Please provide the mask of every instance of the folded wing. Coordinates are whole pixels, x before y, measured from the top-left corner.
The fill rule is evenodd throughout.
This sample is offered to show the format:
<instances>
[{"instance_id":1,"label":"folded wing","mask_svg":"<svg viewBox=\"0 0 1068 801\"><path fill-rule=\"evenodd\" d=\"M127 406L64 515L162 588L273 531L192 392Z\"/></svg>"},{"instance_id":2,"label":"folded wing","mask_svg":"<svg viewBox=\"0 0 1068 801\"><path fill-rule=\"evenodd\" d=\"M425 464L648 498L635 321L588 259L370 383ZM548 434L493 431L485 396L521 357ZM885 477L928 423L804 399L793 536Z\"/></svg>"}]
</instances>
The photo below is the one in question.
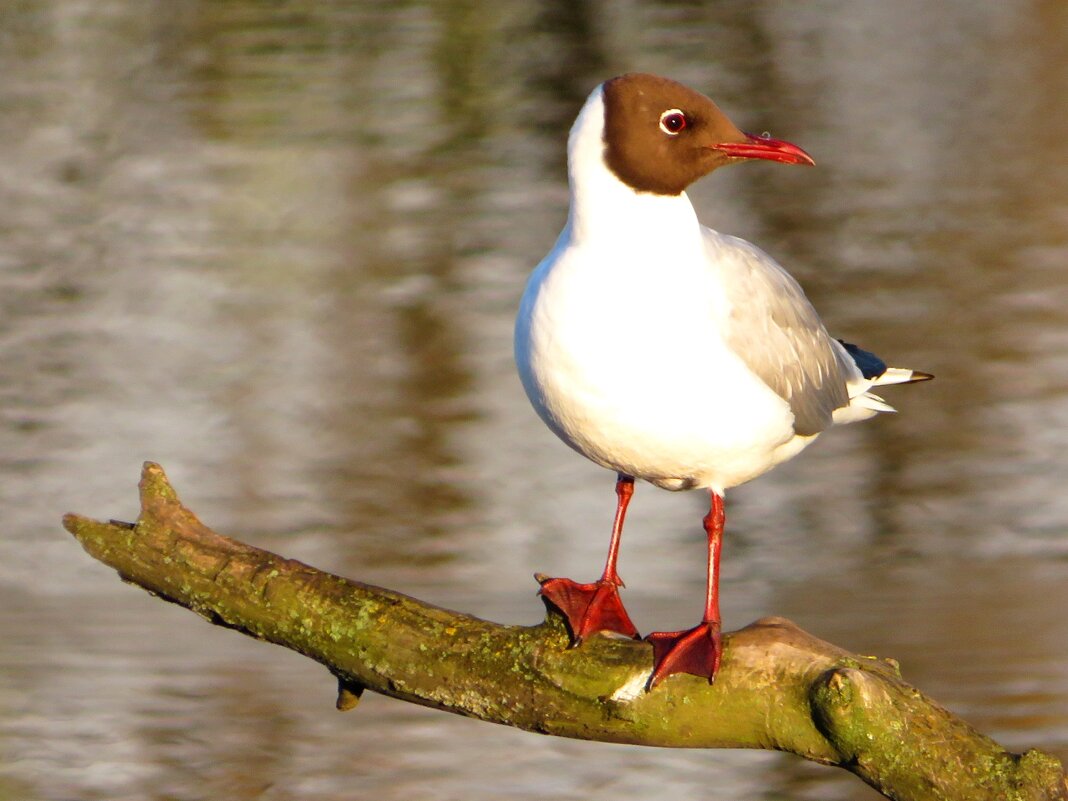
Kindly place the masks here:
<instances>
[{"instance_id":1,"label":"folded wing","mask_svg":"<svg viewBox=\"0 0 1068 801\"><path fill-rule=\"evenodd\" d=\"M863 376L844 348L830 336L798 283L769 256L747 241L706 230L706 247L713 251L711 261L721 266L730 309L725 333L728 345L760 379L788 403L794 415L794 431L801 436L815 435L833 424L835 410L850 405L848 382Z\"/></svg>"}]
</instances>

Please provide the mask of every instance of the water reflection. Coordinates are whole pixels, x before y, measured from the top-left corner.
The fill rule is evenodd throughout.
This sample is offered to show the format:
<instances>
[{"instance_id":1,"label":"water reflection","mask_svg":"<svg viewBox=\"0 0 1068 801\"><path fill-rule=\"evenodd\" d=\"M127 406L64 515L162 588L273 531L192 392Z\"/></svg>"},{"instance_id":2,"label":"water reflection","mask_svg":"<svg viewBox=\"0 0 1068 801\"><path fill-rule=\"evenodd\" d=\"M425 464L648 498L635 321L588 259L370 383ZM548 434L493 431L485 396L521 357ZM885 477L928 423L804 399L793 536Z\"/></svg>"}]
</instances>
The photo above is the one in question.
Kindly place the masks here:
<instances>
[{"instance_id":1,"label":"water reflection","mask_svg":"<svg viewBox=\"0 0 1068 801\"><path fill-rule=\"evenodd\" d=\"M1065 128L1064 3L809 4L749 3L203 3L13 3L0 10L0 105L0 498L6 522L0 550L0 798L403 798L433 790L441 798L619 797L849 799L872 797L856 780L768 754L666 752L549 740L371 698L352 716L333 714L329 676L301 658L215 630L116 583L57 531L67 508L103 517L133 515L132 484L141 459L157 459L208 522L322 566L501 620L530 623L539 617L531 571L590 577L600 568L613 501L611 477L562 448L530 412L511 367L511 319L528 270L549 247L565 216L564 136L577 107L595 82L621 69L659 70L707 90L741 123L804 143L821 167L805 171L753 165L721 172L692 193L703 220L759 242L791 266L834 329L940 380L893 394L903 414L833 433L796 461L731 495L724 567L726 620L735 626L777 612L846 647L900 658L908 678L1014 748L1038 745L1068 757L1065 603L1067 503L1060 487L1068 444L1068 300L1059 270L1068 251L1068 174L1054 132ZM645 630L689 623L702 593L701 498L638 488L620 565L636 623Z\"/></svg>"}]
</instances>

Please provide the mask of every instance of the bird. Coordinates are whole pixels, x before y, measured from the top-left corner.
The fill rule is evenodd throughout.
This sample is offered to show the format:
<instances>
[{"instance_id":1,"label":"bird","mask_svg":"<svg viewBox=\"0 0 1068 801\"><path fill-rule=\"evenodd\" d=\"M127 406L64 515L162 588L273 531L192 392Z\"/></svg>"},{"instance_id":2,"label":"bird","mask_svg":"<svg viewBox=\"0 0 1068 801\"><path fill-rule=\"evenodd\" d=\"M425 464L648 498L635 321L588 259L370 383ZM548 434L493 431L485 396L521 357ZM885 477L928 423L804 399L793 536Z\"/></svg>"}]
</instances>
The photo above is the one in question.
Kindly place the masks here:
<instances>
[{"instance_id":1,"label":"bird","mask_svg":"<svg viewBox=\"0 0 1068 801\"><path fill-rule=\"evenodd\" d=\"M719 599L719 570L725 491L755 478L797 455L827 429L895 410L870 389L932 378L927 372L889 367L874 354L831 336L798 283L772 257L748 241L702 226L685 191L693 182L726 165L758 159L790 165L815 165L808 153L786 140L742 132L708 97L673 80L647 73L628 73L604 81L589 94L570 131L567 143L569 206L567 220L552 249L531 273L521 300L515 326L514 353L520 380L535 411L552 433L581 455L616 474L616 508L605 567L599 580L588 584L536 574L543 599L564 616L573 647L598 632L637 639L641 637L620 600L617 561L625 516L638 479L670 491L707 490L710 508L702 523L707 542L707 579L702 620L690 630L649 633L654 663L644 689L650 691L673 674L688 673L714 681L723 653Z\"/></svg>"}]
</instances>

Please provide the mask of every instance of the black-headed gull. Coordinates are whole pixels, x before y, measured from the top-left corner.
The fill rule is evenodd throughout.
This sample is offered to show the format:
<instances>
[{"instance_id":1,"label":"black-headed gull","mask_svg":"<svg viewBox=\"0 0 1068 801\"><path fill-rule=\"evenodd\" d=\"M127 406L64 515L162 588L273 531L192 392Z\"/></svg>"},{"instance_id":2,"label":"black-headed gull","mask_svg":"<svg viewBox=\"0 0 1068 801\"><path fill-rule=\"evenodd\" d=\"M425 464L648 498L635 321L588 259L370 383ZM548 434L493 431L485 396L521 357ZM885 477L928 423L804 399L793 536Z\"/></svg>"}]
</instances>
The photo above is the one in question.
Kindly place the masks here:
<instances>
[{"instance_id":1,"label":"black-headed gull","mask_svg":"<svg viewBox=\"0 0 1068 801\"><path fill-rule=\"evenodd\" d=\"M718 577L724 490L755 478L798 453L832 425L862 420L893 408L868 390L875 386L929 379L929 374L887 366L875 356L831 337L797 282L769 256L749 242L701 226L684 189L718 167L752 158L791 164L814 164L809 154L789 142L743 133L705 96L669 79L647 74L626 74L602 83L589 96L571 130L568 142L570 215L554 247L533 272L523 297L516 325L515 354L522 383L538 415L557 436L587 458L617 473L617 507L607 562L601 580L590 584L540 576L542 595L565 615L575 645L598 630L638 637L619 597L616 563L625 512L637 477L669 490L708 488L712 504L703 524L708 538L708 582L702 623L686 631L649 633L655 654L649 689L671 674L685 672L714 679L721 655Z\"/></svg>"}]
</instances>

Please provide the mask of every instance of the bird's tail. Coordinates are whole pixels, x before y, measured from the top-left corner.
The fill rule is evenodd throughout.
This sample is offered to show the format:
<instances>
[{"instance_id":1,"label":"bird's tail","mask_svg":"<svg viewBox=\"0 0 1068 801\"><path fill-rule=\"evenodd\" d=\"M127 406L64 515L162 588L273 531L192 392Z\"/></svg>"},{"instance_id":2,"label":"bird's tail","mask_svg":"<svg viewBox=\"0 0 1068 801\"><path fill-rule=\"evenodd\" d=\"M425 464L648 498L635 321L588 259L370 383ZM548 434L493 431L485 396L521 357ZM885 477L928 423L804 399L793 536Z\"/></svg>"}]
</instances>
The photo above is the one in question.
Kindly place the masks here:
<instances>
[{"instance_id":1,"label":"bird's tail","mask_svg":"<svg viewBox=\"0 0 1068 801\"><path fill-rule=\"evenodd\" d=\"M905 368L888 367L879 357L852 344L837 340L863 377L850 383L850 402L848 406L838 409L834 413L834 421L839 424L853 422L869 418L879 412L895 412L896 410L881 397L869 391L871 387L921 382L933 379L933 374Z\"/></svg>"}]
</instances>

